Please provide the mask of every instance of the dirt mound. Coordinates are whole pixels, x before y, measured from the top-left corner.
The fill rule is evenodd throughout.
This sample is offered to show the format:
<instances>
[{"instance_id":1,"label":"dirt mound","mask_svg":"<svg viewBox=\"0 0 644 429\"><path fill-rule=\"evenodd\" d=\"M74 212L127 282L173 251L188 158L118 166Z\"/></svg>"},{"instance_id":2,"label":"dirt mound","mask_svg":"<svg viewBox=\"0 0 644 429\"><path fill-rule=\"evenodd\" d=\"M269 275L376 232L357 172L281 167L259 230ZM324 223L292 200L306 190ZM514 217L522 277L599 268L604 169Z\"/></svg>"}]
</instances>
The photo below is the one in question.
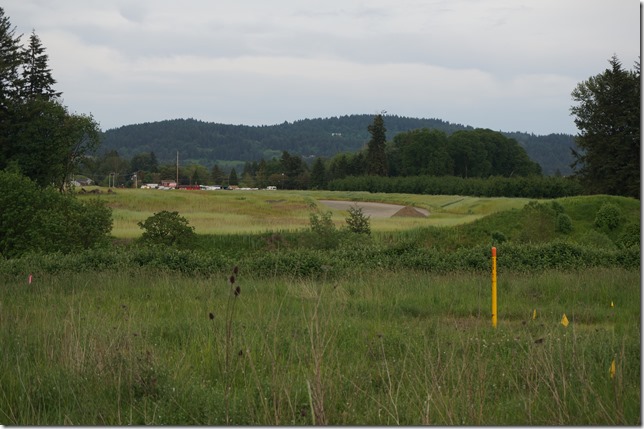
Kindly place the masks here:
<instances>
[{"instance_id":1,"label":"dirt mound","mask_svg":"<svg viewBox=\"0 0 644 429\"><path fill-rule=\"evenodd\" d=\"M394 214L393 213L392 217L427 217L427 215L421 212L415 208L409 206L405 206Z\"/></svg>"}]
</instances>

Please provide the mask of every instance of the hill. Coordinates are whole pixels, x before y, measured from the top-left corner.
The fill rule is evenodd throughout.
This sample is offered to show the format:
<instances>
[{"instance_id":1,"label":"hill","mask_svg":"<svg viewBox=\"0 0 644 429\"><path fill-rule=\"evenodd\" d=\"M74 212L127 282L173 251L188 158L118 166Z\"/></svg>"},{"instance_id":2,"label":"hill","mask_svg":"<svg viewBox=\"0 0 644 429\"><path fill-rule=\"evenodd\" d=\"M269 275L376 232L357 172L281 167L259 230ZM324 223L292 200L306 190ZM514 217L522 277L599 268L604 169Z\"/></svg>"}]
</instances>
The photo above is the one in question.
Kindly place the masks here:
<instances>
[{"instance_id":1,"label":"hill","mask_svg":"<svg viewBox=\"0 0 644 429\"><path fill-rule=\"evenodd\" d=\"M173 163L178 150L184 162L193 162L208 166L220 161L253 161L278 157L284 151L305 157L331 157L337 153L358 151L365 146L369 139L367 128L374 116L364 114L302 120L273 125L255 126L221 124L189 119L178 119L125 126L105 131L102 135L101 154L115 149L121 156L129 159L140 152L154 152L160 163ZM519 132L503 133L507 136L513 138L522 145L532 160L539 163L545 175L551 175L558 171L565 175L572 173L570 166L572 162L571 148L576 147L573 135L555 134L540 136ZM451 123L438 119L424 119L385 115L385 124L389 141L398 133L420 128L438 129L449 134L459 130L473 129L474 127Z\"/></svg>"}]
</instances>

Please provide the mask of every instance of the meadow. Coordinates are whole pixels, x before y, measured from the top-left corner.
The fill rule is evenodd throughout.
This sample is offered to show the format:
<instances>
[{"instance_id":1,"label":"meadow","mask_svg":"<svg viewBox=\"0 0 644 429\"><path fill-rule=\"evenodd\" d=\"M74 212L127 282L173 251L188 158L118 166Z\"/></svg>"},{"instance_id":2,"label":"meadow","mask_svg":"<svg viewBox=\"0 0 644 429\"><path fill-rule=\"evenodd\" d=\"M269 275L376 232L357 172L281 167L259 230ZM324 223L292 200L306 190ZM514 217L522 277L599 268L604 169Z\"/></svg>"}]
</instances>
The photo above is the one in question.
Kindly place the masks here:
<instances>
[{"instance_id":1,"label":"meadow","mask_svg":"<svg viewBox=\"0 0 644 429\"><path fill-rule=\"evenodd\" d=\"M0 423L8 425L124 425L128 424L217 425L641 425L641 301L639 250L625 250L632 226L639 222L639 201L609 197L577 197L557 200L573 221L574 228L565 235L551 231L539 207L528 206L528 200L392 194L309 192L224 193L117 190L115 195L102 195L114 209L116 246L106 251L68 256L32 256L0 265ZM332 248L318 248L319 238L306 231L312 202L321 199L365 200L417 206L431 211L428 218L373 219L371 238L341 237ZM135 223L160 210L178 210L199 233L196 248L183 250L142 250L136 241L141 229ZM491 327L489 246L499 247L498 327ZM592 229L596 213L607 201L621 207L622 225L608 232ZM333 220L341 229L346 213L334 210ZM282 236L279 247L269 239Z\"/></svg>"},{"instance_id":2,"label":"meadow","mask_svg":"<svg viewBox=\"0 0 644 429\"><path fill-rule=\"evenodd\" d=\"M188 220L198 234L223 234L256 233L271 231L293 231L309 227L310 204L325 208L318 200L367 201L412 206L429 210L431 214L426 218L372 219L372 230L377 231L396 231L428 226L451 226L470 222L495 212L523 207L529 200L517 198L488 198L453 196L432 196L359 192L300 191L170 191L127 189L118 189L112 194L103 194L99 197L106 201L113 210L114 226L112 235L122 238L132 238L140 236L142 231L137 223L162 210L177 211ZM333 210L333 220L339 227L344 223L345 211Z\"/></svg>"}]
</instances>

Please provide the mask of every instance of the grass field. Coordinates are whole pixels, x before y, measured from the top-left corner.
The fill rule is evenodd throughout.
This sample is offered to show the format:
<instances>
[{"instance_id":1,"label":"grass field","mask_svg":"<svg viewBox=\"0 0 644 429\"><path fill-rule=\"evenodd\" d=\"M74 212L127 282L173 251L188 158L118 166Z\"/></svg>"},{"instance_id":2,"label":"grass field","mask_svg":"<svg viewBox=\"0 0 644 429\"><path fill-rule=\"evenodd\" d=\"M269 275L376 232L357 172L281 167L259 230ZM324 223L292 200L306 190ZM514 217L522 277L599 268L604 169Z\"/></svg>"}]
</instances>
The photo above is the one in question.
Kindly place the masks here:
<instances>
[{"instance_id":1,"label":"grass field","mask_svg":"<svg viewBox=\"0 0 644 429\"><path fill-rule=\"evenodd\" d=\"M137 223L162 210L177 211L186 218L199 234L230 234L301 230L309 225L310 204L317 204L321 210L330 210L320 204L318 200L333 199L351 201L365 201L397 204L427 209L431 214L426 218L409 218L371 219L371 226L374 231L396 231L428 226L452 226L470 222L496 212L522 207L530 200L507 198L487 198L452 196L430 196L403 194L381 194L364 192L288 191L169 191L134 189L119 189L113 194L104 193L99 196L113 209L114 226L113 235L120 238L132 238L140 236L142 231ZM343 224L347 211L332 209L334 222L339 226ZM87 195L82 198L94 197Z\"/></svg>"},{"instance_id":2,"label":"grass field","mask_svg":"<svg viewBox=\"0 0 644 429\"><path fill-rule=\"evenodd\" d=\"M499 279L499 321L497 329L491 328L489 276L458 273L444 275L374 272L332 281L297 280L281 277L260 280L241 269L235 283L242 293L232 299L226 278L190 278L153 272L89 273L35 278L32 284L5 284L1 291L0 423L24 425L229 424L442 425L641 425L640 371L641 367L639 272L605 269L569 273L549 272L534 275L508 274ZM566 328L560 323L564 312L571 323ZM612 379L609 370L614 358L616 369Z\"/></svg>"},{"instance_id":3,"label":"grass field","mask_svg":"<svg viewBox=\"0 0 644 429\"><path fill-rule=\"evenodd\" d=\"M531 207L528 200L342 192L117 190L115 194L100 194L114 210L116 246L79 255L30 255L19 261L3 261L0 271L0 425L321 425L641 425L641 266L637 266L640 211L639 201L620 197L594 196L556 200L572 221L572 231L557 232L549 203ZM311 206L321 200L369 201L419 207L431 212L428 218L371 219L372 236L359 238L343 232L331 248L320 247L320 240L337 237L332 232L317 236L309 230ZM191 249L145 248L136 238L143 232L135 223L163 210L180 212L199 233ZM498 327L491 326L491 281L487 256L493 237L502 237L498 284ZM608 231L594 225L599 209L609 203L620 208L620 225ZM333 219L338 228L345 223L346 211L333 210ZM226 267L232 260L239 264L239 272ZM569 263L553 265L558 256ZM438 254L457 255L442 260Z\"/></svg>"}]
</instances>

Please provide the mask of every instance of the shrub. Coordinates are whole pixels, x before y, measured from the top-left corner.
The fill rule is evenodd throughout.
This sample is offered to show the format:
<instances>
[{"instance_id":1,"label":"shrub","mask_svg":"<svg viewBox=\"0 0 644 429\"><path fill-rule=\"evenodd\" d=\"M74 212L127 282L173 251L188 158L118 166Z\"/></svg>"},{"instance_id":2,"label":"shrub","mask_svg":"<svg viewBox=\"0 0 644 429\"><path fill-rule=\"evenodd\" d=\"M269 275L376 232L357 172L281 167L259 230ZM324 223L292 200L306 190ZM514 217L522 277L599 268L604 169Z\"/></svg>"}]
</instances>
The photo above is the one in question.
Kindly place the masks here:
<instances>
[{"instance_id":1,"label":"shrub","mask_svg":"<svg viewBox=\"0 0 644 429\"><path fill-rule=\"evenodd\" d=\"M149 244L169 245L171 246L188 244L194 237L194 227L188 226L188 220L175 211L171 212L165 210L148 217L145 221L137 223L144 231L141 238L142 241Z\"/></svg>"},{"instance_id":2,"label":"shrub","mask_svg":"<svg viewBox=\"0 0 644 429\"><path fill-rule=\"evenodd\" d=\"M311 232L313 233L313 246L319 248L328 249L338 247L340 237L335 225L331 219L332 215L331 211L321 212L318 211L316 206L312 204L311 208L312 210L309 216Z\"/></svg>"},{"instance_id":3,"label":"shrub","mask_svg":"<svg viewBox=\"0 0 644 429\"><path fill-rule=\"evenodd\" d=\"M371 235L370 222L370 216L365 216L361 208L356 205L349 208L349 215L346 219L349 231L360 234Z\"/></svg>"},{"instance_id":4,"label":"shrub","mask_svg":"<svg viewBox=\"0 0 644 429\"><path fill-rule=\"evenodd\" d=\"M108 235L112 228L111 210L100 200L80 201L75 195L61 193L51 187L41 188L33 181L22 175L5 171L0 171L0 245L0 254L5 257L17 257L29 252L55 252L68 253L107 244Z\"/></svg>"},{"instance_id":5,"label":"shrub","mask_svg":"<svg viewBox=\"0 0 644 429\"><path fill-rule=\"evenodd\" d=\"M526 243L531 242L536 243L549 241L554 238L556 217L554 209L548 205L534 201L530 201L522 210L521 223L522 228L519 236L519 240Z\"/></svg>"},{"instance_id":6,"label":"shrub","mask_svg":"<svg viewBox=\"0 0 644 429\"><path fill-rule=\"evenodd\" d=\"M614 249L615 245L613 241L605 234L601 232L590 229L579 238L579 243L583 245L592 247L596 248L607 249Z\"/></svg>"},{"instance_id":7,"label":"shrub","mask_svg":"<svg viewBox=\"0 0 644 429\"><path fill-rule=\"evenodd\" d=\"M507 241L507 238L504 233L503 233L499 231L493 231L491 235L493 244L499 244L504 242Z\"/></svg>"},{"instance_id":8,"label":"shrub","mask_svg":"<svg viewBox=\"0 0 644 429\"><path fill-rule=\"evenodd\" d=\"M640 246L641 238L641 229L638 223L631 222L624 226L623 231L620 235L618 239L618 244L623 247Z\"/></svg>"},{"instance_id":9,"label":"shrub","mask_svg":"<svg viewBox=\"0 0 644 429\"><path fill-rule=\"evenodd\" d=\"M621 219L621 212L620 208L616 205L612 203L604 203L600 208L597 213L595 219L595 225L598 229L611 231L615 229L620 225Z\"/></svg>"},{"instance_id":10,"label":"shrub","mask_svg":"<svg viewBox=\"0 0 644 429\"><path fill-rule=\"evenodd\" d=\"M572 219L566 213L558 212L556 219L556 225L555 227L556 231L565 234L569 234L573 230Z\"/></svg>"}]
</instances>

